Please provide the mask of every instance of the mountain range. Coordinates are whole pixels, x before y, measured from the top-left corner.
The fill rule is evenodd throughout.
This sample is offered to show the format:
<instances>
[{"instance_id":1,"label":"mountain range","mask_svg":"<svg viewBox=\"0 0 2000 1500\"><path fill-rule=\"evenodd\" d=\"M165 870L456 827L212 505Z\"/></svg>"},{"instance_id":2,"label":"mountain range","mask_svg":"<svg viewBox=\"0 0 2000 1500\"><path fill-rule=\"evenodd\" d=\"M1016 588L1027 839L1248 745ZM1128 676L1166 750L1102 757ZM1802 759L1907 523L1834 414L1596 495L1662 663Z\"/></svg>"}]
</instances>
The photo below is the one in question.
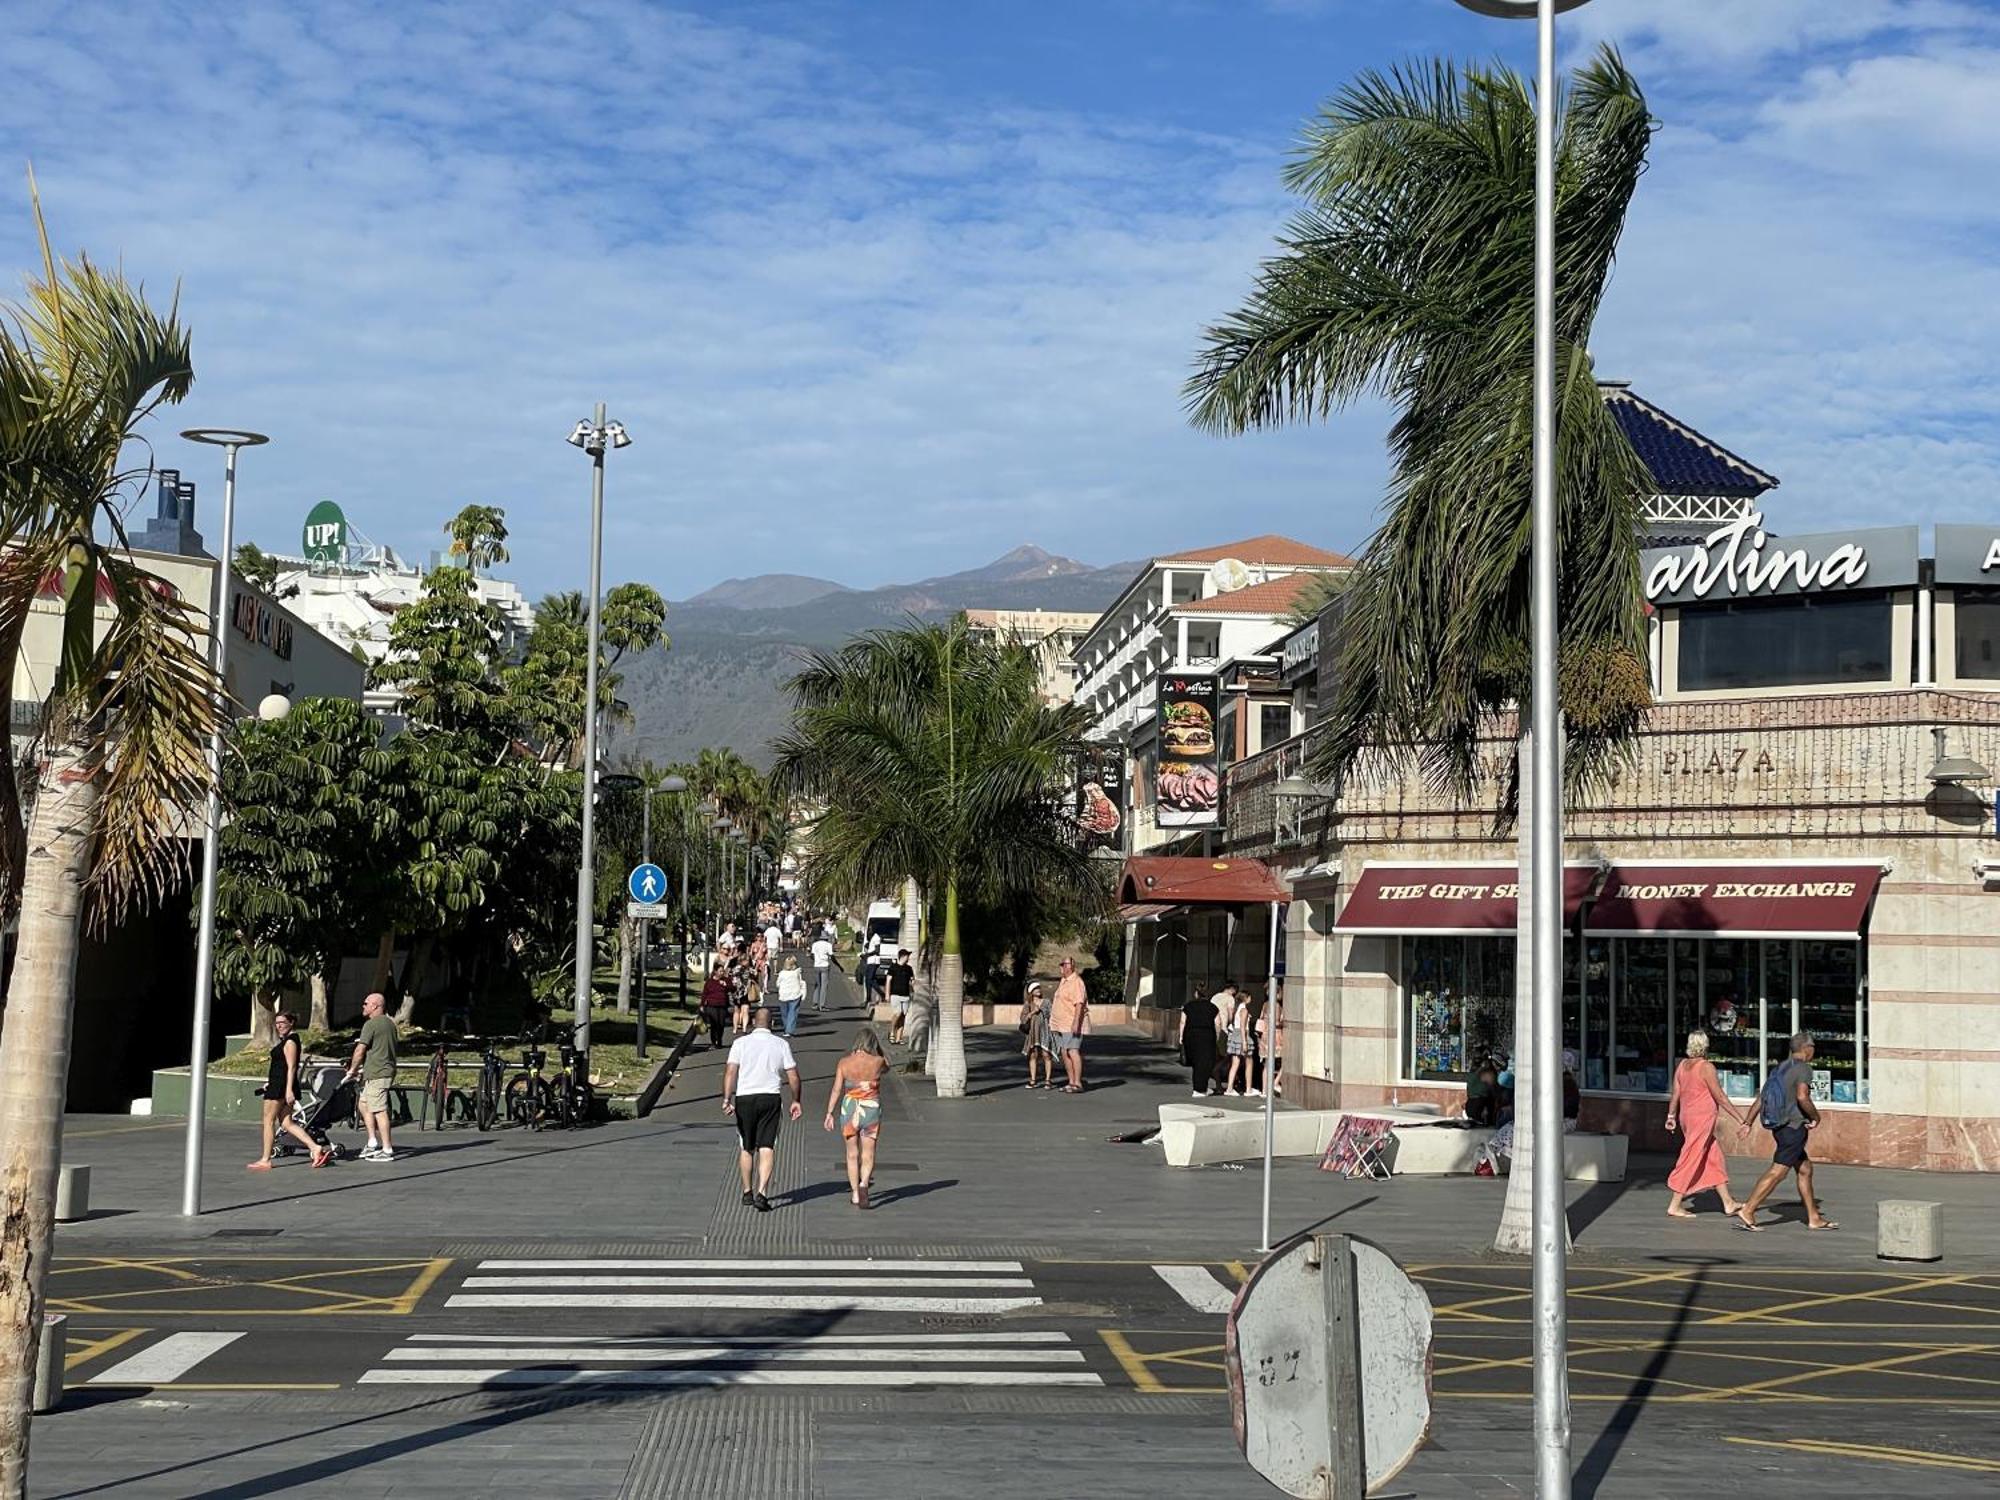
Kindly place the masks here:
<instances>
[{"instance_id":1,"label":"mountain range","mask_svg":"<svg viewBox=\"0 0 2000 1500\"><path fill-rule=\"evenodd\" d=\"M670 602L666 625L671 645L621 662L619 695L630 706L632 719L613 736L611 757L664 763L689 759L703 746L730 746L759 767L769 763L769 744L789 720L783 684L795 671L801 649L836 646L859 632L897 624L909 616L933 621L973 607L1100 611L1111 603L1143 564L1129 561L1099 568L1025 544L978 568L910 583L862 589L794 573L728 579L684 601Z\"/></svg>"}]
</instances>

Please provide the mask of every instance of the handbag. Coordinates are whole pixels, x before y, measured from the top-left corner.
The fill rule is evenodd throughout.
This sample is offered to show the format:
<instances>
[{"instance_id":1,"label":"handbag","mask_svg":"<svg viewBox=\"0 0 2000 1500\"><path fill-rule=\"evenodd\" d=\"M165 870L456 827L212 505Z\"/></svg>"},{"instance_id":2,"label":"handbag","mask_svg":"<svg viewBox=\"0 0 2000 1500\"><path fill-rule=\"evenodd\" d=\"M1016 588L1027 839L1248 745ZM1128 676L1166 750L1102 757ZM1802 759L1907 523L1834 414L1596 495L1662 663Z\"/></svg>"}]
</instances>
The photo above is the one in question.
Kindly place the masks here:
<instances>
[{"instance_id":1,"label":"handbag","mask_svg":"<svg viewBox=\"0 0 2000 1500\"><path fill-rule=\"evenodd\" d=\"M1031 1031L1032 1025L1032 1017L1028 1014L1024 1013L1020 1020L1018 1028L1019 1033L1025 1035Z\"/></svg>"}]
</instances>

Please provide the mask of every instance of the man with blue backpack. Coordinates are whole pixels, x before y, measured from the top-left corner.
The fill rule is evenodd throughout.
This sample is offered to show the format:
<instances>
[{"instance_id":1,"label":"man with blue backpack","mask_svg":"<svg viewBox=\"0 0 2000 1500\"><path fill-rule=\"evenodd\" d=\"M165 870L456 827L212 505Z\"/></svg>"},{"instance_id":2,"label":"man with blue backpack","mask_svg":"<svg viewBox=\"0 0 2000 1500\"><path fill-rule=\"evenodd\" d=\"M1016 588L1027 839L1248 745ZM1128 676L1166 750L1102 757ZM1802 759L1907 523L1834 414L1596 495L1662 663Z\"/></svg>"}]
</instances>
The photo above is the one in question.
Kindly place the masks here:
<instances>
[{"instance_id":1,"label":"man with blue backpack","mask_svg":"<svg viewBox=\"0 0 2000 1500\"><path fill-rule=\"evenodd\" d=\"M1807 1150L1808 1134L1822 1119L1811 1097L1813 1038L1801 1031L1790 1038L1790 1060L1771 1072L1759 1097L1760 1121L1773 1135L1775 1146L1772 1166L1766 1170L1737 1214L1744 1230L1761 1231L1755 1213L1790 1171L1796 1173L1801 1200L1807 1212L1807 1228L1815 1230L1835 1229L1839 1226L1822 1215L1812 1189L1812 1163Z\"/></svg>"}]
</instances>

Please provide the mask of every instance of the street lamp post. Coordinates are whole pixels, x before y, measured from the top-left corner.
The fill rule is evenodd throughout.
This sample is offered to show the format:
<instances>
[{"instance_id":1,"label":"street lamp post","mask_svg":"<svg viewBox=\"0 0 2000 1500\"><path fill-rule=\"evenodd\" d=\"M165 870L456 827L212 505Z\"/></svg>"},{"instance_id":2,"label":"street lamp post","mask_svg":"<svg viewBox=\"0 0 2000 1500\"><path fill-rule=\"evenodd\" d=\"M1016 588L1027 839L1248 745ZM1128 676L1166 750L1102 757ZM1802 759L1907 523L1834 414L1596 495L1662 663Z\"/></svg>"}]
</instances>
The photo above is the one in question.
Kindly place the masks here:
<instances>
[{"instance_id":1,"label":"street lamp post","mask_svg":"<svg viewBox=\"0 0 2000 1500\"><path fill-rule=\"evenodd\" d=\"M605 405L599 402L591 419L578 422L567 440L590 455L592 463L592 487L583 760L584 770L574 986L574 1045L582 1057L581 1073L588 1077L593 962L594 852L594 808L597 785L598 660L601 624L601 559L605 455L608 448L627 447L631 441L620 423L606 421Z\"/></svg>"},{"instance_id":2,"label":"street lamp post","mask_svg":"<svg viewBox=\"0 0 2000 1500\"><path fill-rule=\"evenodd\" d=\"M229 575L233 550L236 459L239 448L265 445L269 437L258 433L227 429L190 429L180 435L188 441L223 447L225 456L223 511L216 578L212 587L209 626L217 717L210 738L198 926L197 965L191 1033L188 1114L184 1152L182 1215L192 1217L200 1213L206 1094L206 1070L213 987L215 914L221 821L220 784L223 730L230 714L225 674L229 631L224 618L230 601Z\"/></svg>"},{"instance_id":3,"label":"street lamp post","mask_svg":"<svg viewBox=\"0 0 2000 1500\"><path fill-rule=\"evenodd\" d=\"M1537 1493L1541 1500L1566 1500L1570 1493L1570 1418L1566 1363L1566 1240L1561 1102L1562 824L1557 686L1557 549L1554 407L1555 215L1555 119L1554 16L1587 0L1458 0L1480 14L1537 21L1536 168L1534 203L1533 430L1530 770L1529 885L1531 939L1533 1251L1533 1375Z\"/></svg>"}]
</instances>

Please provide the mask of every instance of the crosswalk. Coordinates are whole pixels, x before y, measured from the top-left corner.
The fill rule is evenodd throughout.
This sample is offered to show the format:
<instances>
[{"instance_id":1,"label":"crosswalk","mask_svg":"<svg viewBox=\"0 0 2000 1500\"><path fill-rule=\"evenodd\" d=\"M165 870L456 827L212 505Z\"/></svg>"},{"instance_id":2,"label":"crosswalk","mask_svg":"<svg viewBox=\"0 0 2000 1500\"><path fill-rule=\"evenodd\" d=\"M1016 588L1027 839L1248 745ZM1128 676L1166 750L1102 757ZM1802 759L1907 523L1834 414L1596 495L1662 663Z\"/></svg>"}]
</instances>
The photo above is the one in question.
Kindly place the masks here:
<instances>
[{"instance_id":1,"label":"crosswalk","mask_svg":"<svg viewBox=\"0 0 2000 1500\"><path fill-rule=\"evenodd\" d=\"M447 1299L448 1309L667 1309L793 1312L886 1312L943 1315L995 1314L1033 1308L1042 1302L1019 1261L950 1260L726 1259L498 1259L482 1260Z\"/></svg>"}]
</instances>

